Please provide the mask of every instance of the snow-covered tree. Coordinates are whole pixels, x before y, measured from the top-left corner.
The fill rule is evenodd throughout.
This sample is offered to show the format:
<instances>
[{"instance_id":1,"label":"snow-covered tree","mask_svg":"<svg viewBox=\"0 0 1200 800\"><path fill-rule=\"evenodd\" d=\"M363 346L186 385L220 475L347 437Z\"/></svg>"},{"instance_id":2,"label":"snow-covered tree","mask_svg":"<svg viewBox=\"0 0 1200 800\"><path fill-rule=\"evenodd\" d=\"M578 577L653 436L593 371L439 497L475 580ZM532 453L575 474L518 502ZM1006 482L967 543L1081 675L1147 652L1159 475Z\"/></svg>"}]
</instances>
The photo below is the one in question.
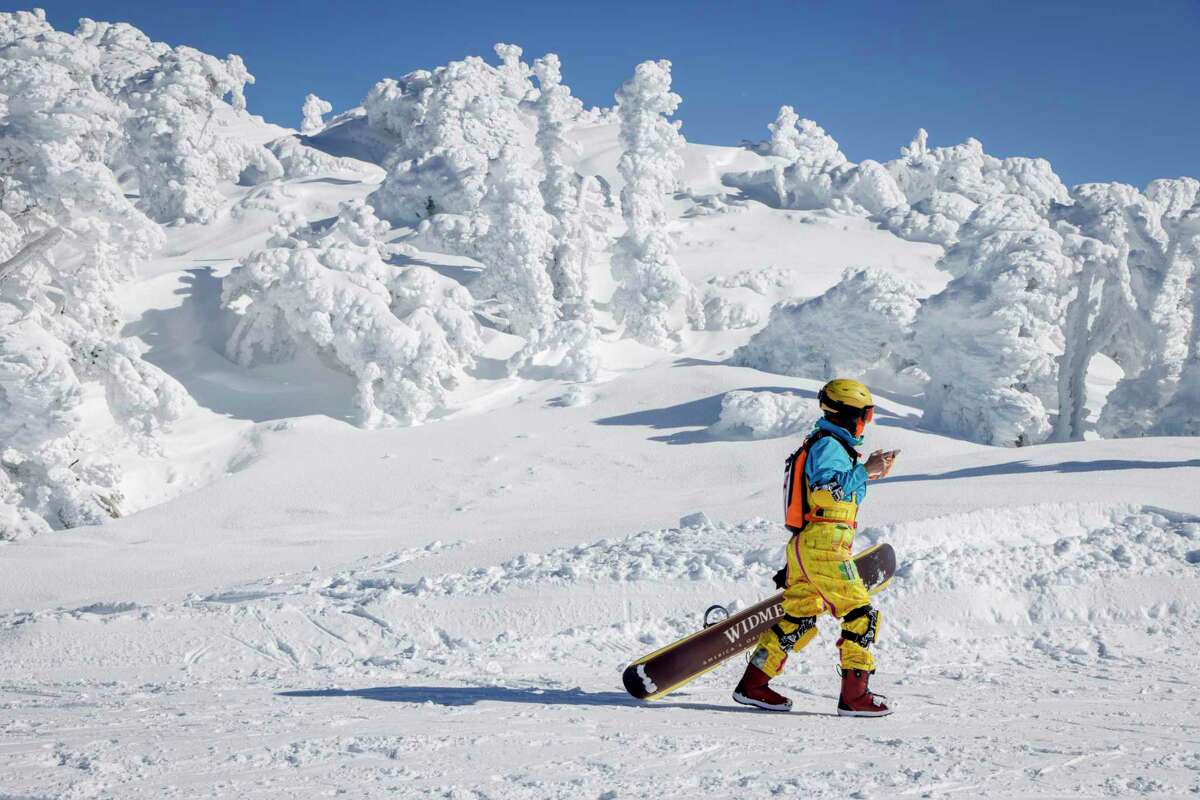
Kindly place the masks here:
<instances>
[{"instance_id":1,"label":"snow-covered tree","mask_svg":"<svg viewBox=\"0 0 1200 800\"><path fill-rule=\"evenodd\" d=\"M554 220L543 208L536 175L513 148L506 148L492 164L488 176L488 189L481 206L489 221L489 226L479 245L481 258L488 267L470 289L479 299L493 299L498 302L510 332L528 340L527 350L534 351L558 319L558 306L547 269L555 244L552 232Z\"/></svg>"},{"instance_id":2,"label":"snow-covered tree","mask_svg":"<svg viewBox=\"0 0 1200 800\"><path fill-rule=\"evenodd\" d=\"M506 145L521 143L523 128L517 112L518 101L509 94L512 76L490 65L476 56L429 71L421 70L410 73L399 80L387 79L375 85L364 102L369 126L397 137L399 145L387 162L388 174L380 188L368 198L379 216L394 223L409 223L442 213L469 215L477 210L484 194L488 165Z\"/></svg>"},{"instance_id":3,"label":"snow-covered tree","mask_svg":"<svg viewBox=\"0 0 1200 800\"><path fill-rule=\"evenodd\" d=\"M98 70L93 79L95 85L108 96L117 98L129 78L156 66L161 57L172 49L165 43L153 42L145 33L126 23L111 23L84 18L79 20L74 36L94 48L99 52Z\"/></svg>"},{"instance_id":4,"label":"snow-covered tree","mask_svg":"<svg viewBox=\"0 0 1200 800\"><path fill-rule=\"evenodd\" d=\"M136 172L140 192L139 207L152 218L161 222L185 221L207 223L215 219L223 198L219 188L222 183L236 181L249 166L263 179L281 177L283 168L268 150L221 134L228 114L244 110L243 86L253 79L238 56L229 56L225 61L182 45L161 55L156 66L130 78L121 97L133 111L124 125L128 141L127 155Z\"/></svg>"},{"instance_id":5,"label":"snow-covered tree","mask_svg":"<svg viewBox=\"0 0 1200 800\"><path fill-rule=\"evenodd\" d=\"M545 209L552 219L553 250L548 265L548 271L560 317L553 334L545 343L546 348L561 351L557 376L575 380L592 380L598 372L598 358L595 351L599 335L595 332L590 290L589 264L593 253L607 243L607 222L597 183L593 177L581 178L565 161L573 148L564 135L567 125L580 116L582 105L562 82L560 59L552 53L534 61L533 72L538 79L539 91L535 104L538 124L536 138L545 174L540 186Z\"/></svg>"},{"instance_id":6,"label":"snow-covered tree","mask_svg":"<svg viewBox=\"0 0 1200 800\"><path fill-rule=\"evenodd\" d=\"M911 205L901 204L885 210L878 216L884 226L902 238L911 241L928 242L948 247L956 242L959 227L972 215L978 204L961 194L936 190Z\"/></svg>"},{"instance_id":7,"label":"snow-covered tree","mask_svg":"<svg viewBox=\"0 0 1200 800\"><path fill-rule=\"evenodd\" d=\"M1028 198L1042 214L1047 213L1051 203L1069 203L1069 193L1046 160L1016 157L999 159L985 153L981 142L972 138L962 144L950 147L929 148L927 131L920 129L910 145L901 149L901 158L887 163L886 167L904 195L906 203L895 206L882 215L882 222L903 238L953 245L959 227L980 204L1003 194L1016 194Z\"/></svg>"},{"instance_id":8,"label":"snow-covered tree","mask_svg":"<svg viewBox=\"0 0 1200 800\"><path fill-rule=\"evenodd\" d=\"M554 252L550 264L550 275L555 297L562 305L564 318L573 319L589 313L587 293L587 266L588 234L581 208L580 180L573 169L566 164L566 157L572 148L565 138L566 125L582 111L582 104L561 81L561 65L557 55L552 53L534 61L533 70L538 79L540 94L535 103L538 124L536 140L542 158L544 177L540 185L546 211L553 217Z\"/></svg>"},{"instance_id":9,"label":"snow-covered tree","mask_svg":"<svg viewBox=\"0 0 1200 800\"><path fill-rule=\"evenodd\" d=\"M310 92L305 98L302 108L302 120L300 128L301 134L308 136L314 135L320 132L324 126L322 116L333 111L332 104Z\"/></svg>"},{"instance_id":10,"label":"snow-covered tree","mask_svg":"<svg viewBox=\"0 0 1200 800\"><path fill-rule=\"evenodd\" d=\"M701 309L692 312L695 319L703 319L703 329L711 331L731 330L752 327L758 324L760 320L759 316L740 302L731 300L711 290L704 294L700 301Z\"/></svg>"},{"instance_id":11,"label":"snow-covered tree","mask_svg":"<svg viewBox=\"0 0 1200 800\"><path fill-rule=\"evenodd\" d=\"M1152 182L1146 192L1163 210L1172 241L1171 261L1168 280L1164 282L1164 294L1168 297L1179 289L1184 274L1188 274L1179 297L1180 314L1190 320L1190 330L1185 339L1186 351L1182 358L1172 396L1162 409L1154 429L1159 434L1200 436L1200 181L1189 177L1175 180ZM1168 336L1163 338L1164 350L1173 355L1176 349L1173 339ZM1164 312L1169 313L1170 303L1165 299L1155 305ZM1184 305L1190 297L1190 309Z\"/></svg>"},{"instance_id":12,"label":"snow-covered tree","mask_svg":"<svg viewBox=\"0 0 1200 800\"><path fill-rule=\"evenodd\" d=\"M883 165L868 159L857 165L849 162L834 139L812 120L800 119L790 107L783 106L775 123L769 125L772 135L768 149L771 154L782 155L791 161L786 165L776 164L770 169L727 176L728 182L782 207L807 209L828 208L859 215L877 215L904 203L903 195Z\"/></svg>"},{"instance_id":13,"label":"snow-covered tree","mask_svg":"<svg viewBox=\"0 0 1200 800\"><path fill-rule=\"evenodd\" d=\"M830 202L831 207L842 212L877 216L905 203L905 197L884 165L869 159L852 166L847 164L835 168L828 174ZM819 183L824 187L825 181L823 177Z\"/></svg>"},{"instance_id":14,"label":"snow-covered tree","mask_svg":"<svg viewBox=\"0 0 1200 800\"><path fill-rule=\"evenodd\" d=\"M1057 210L1055 217L1071 224L1083 234L1099 240L1116 251L1104 288L1096 334L1100 339L1096 351L1108 354L1129 374L1139 373L1148 363L1152 337L1149 314L1156 288L1161 285L1169 246L1168 236L1161 223L1161 214L1149 199L1132 186L1114 183L1074 186L1071 205Z\"/></svg>"},{"instance_id":15,"label":"snow-covered tree","mask_svg":"<svg viewBox=\"0 0 1200 800\"><path fill-rule=\"evenodd\" d=\"M41 13L0 14L0 295L0 446L4 477L0 484L1 524L0 539L42 530L97 522L120 511L119 471L96 454L101 448L80 434L79 406L88 381L102 383L110 414L142 448L154 449L153 434L179 416L187 400L182 386L143 360L131 345L121 339L116 290L161 243L161 231L127 200L109 164L121 150L121 108L102 91L104 54L86 39L52 30Z\"/></svg>"},{"instance_id":16,"label":"snow-covered tree","mask_svg":"<svg viewBox=\"0 0 1200 800\"><path fill-rule=\"evenodd\" d=\"M768 148L770 154L794 161L800 157L803 138L797 127L800 119L791 105L782 105L779 110L776 120L767 126L771 133Z\"/></svg>"},{"instance_id":17,"label":"snow-covered tree","mask_svg":"<svg viewBox=\"0 0 1200 800\"><path fill-rule=\"evenodd\" d=\"M57 237L44 233L29 242L11 217L0 211L0 269L0 419L0 540L15 539L56 528L98 523L117 513L121 499L116 469L105 460L93 458L88 442L78 434L84 386L74 367L75 354L69 344L57 335L55 308L44 287Z\"/></svg>"},{"instance_id":18,"label":"snow-covered tree","mask_svg":"<svg viewBox=\"0 0 1200 800\"><path fill-rule=\"evenodd\" d=\"M681 327L690 287L674 260L675 245L667 230L665 196L676 187L676 175L682 164L683 137L679 132L680 122L667 121L682 99L672 91L669 61L645 61L637 66L635 73L616 93L620 119L620 140L623 151L618 168L625 183L620 196L627 231L614 246L611 271L619 284L610 303L616 320L625 326L624 334L650 346L663 347Z\"/></svg>"},{"instance_id":19,"label":"snow-covered tree","mask_svg":"<svg viewBox=\"0 0 1200 800\"><path fill-rule=\"evenodd\" d=\"M916 287L905 280L877 267L845 270L837 284L819 296L805 301L780 303L773 308L767 325L734 353L734 363L776 373L821 380L842 376L867 376L870 372L895 374L912 366L911 344L912 325L920 304Z\"/></svg>"},{"instance_id":20,"label":"snow-covered tree","mask_svg":"<svg viewBox=\"0 0 1200 800\"><path fill-rule=\"evenodd\" d=\"M1086 429L1088 412L1086 405L1088 395L1086 378L1092 359L1104 344L1104 338L1098 331L1113 322L1111 308L1102 305L1105 283L1111 283L1117 250L1093 238L1081 235L1076 228L1060 220L1054 227L1062 236L1062 252L1079 265L1063 324L1063 351L1058 360L1058 414L1054 421L1053 438L1058 441L1082 440Z\"/></svg>"},{"instance_id":21,"label":"snow-covered tree","mask_svg":"<svg viewBox=\"0 0 1200 800\"><path fill-rule=\"evenodd\" d=\"M1109 303L1115 308L1105 321L1125 334L1122 344L1111 349L1127 373L1110 394L1097 426L1107 436L1134 436L1188 429L1189 412L1175 397L1182 389L1186 398L1188 383L1183 376L1192 355L1197 324L1194 297L1200 266L1200 180L1185 178L1152 182L1145 194L1122 184L1086 185L1077 189L1079 209L1073 218L1085 224L1093 234L1110 242L1118 252L1112 272L1120 292L1113 292Z\"/></svg>"},{"instance_id":22,"label":"snow-covered tree","mask_svg":"<svg viewBox=\"0 0 1200 800\"><path fill-rule=\"evenodd\" d=\"M978 205L1005 193L1025 196L1044 214L1051 202L1069 202L1069 193L1046 160L1017 157L999 159L984 152L982 143L972 137L962 144L949 147L928 148L928 134L922 128L908 147L901 149L902 157L886 165L910 204L917 205L939 192L959 194Z\"/></svg>"},{"instance_id":23,"label":"snow-covered tree","mask_svg":"<svg viewBox=\"0 0 1200 800\"><path fill-rule=\"evenodd\" d=\"M902 158L914 161L919 161L929 154L928 139L928 134L925 128L919 128L913 139L907 147L901 147L901 152Z\"/></svg>"},{"instance_id":24,"label":"snow-covered tree","mask_svg":"<svg viewBox=\"0 0 1200 800\"><path fill-rule=\"evenodd\" d=\"M229 103L235 112L241 113L246 111L247 103L245 96L245 86L255 83L255 78L247 69L242 58L235 54L229 54L223 64L230 83L229 94L230 98Z\"/></svg>"},{"instance_id":25,"label":"snow-covered tree","mask_svg":"<svg viewBox=\"0 0 1200 800\"><path fill-rule=\"evenodd\" d=\"M1159 434L1183 436L1200 436L1200 288L1199 281L1194 276L1191 288L1192 306L1191 310L1192 328L1187 356L1183 363L1173 395L1162 410L1155 429ZM1191 234L1194 247L1200 236L1194 229L1200 226L1200 214L1192 212L1189 217L1193 230ZM1200 264L1200 252L1194 256Z\"/></svg>"},{"instance_id":26,"label":"snow-covered tree","mask_svg":"<svg viewBox=\"0 0 1200 800\"><path fill-rule=\"evenodd\" d=\"M518 103L525 99L533 88L530 78L534 73L529 65L520 60L523 53L522 48L514 44L498 43L492 48L502 63L497 69L501 77L505 94L512 100Z\"/></svg>"},{"instance_id":27,"label":"snow-covered tree","mask_svg":"<svg viewBox=\"0 0 1200 800\"><path fill-rule=\"evenodd\" d=\"M343 205L336 223L317 233L295 218L282 218L266 248L254 251L223 280L222 301L242 316L226 347L230 358L243 365L288 360L302 347L324 355L357 379L356 403L363 427L419 424L445 406L447 396L482 347L469 293L458 284L425 267L395 267L382 258L387 248L377 237L385 227L362 202Z\"/></svg>"},{"instance_id":28,"label":"snow-covered tree","mask_svg":"<svg viewBox=\"0 0 1200 800\"><path fill-rule=\"evenodd\" d=\"M842 153L836 140L815 122L808 119L798 119L792 122L792 130L783 132L788 135L788 145L796 152L789 158L797 167L798 178L810 179L848 163L846 156ZM791 110L786 106L781 109L780 116L783 117L784 109ZM773 130L772 141L774 143L777 131ZM798 117L793 111L790 117Z\"/></svg>"},{"instance_id":29,"label":"snow-covered tree","mask_svg":"<svg viewBox=\"0 0 1200 800\"><path fill-rule=\"evenodd\" d=\"M1078 263L1064 252L1063 237L1048 225L1030 199L1017 195L1002 195L981 205L960 230L958 243L948 249L940 264L955 276L945 290L924 302L914 323L915 343L929 377L924 418L932 428L988 444L1018 446L1042 442L1051 431L1051 414L1058 406L1058 367L1063 348L1063 321Z\"/></svg>"},{"instance_id":30,"label":"snow-covered tree","mask_svg":"<svg viewBox=\"0 0 1200 800\"><path fill-rule=\"evenodd\" d=\"M1091 358L1099 352L1114 358L1127 376L1110 395L1097 427L1106 435L1127 436L1162 430L1161 415L1180 387L1192 326L1189 286L1194 269L1185 219L1200 186L1192 179L1155 181L1144 193L1123 184L1085 184L1068 191L1044 159L991 157L974 138L954 147L930 148L923 129L897 160L886 165L908 201L878 216L887 227L906 238L936 242L950 247L942 265L952 269L965 252L998 264L982 247L1008 254L1008 245L972 231L973 241L958 243L966 223L983 205L1016 195L1027 201L1026 220L1017 227L1050 228L1057 238L1038 245L1047 261L1060 265L1065 281L1031 280L1031 293L1062 292L1065 317L1047 352L1058 351L1053 368L1038 368L1043 377L1031 383L1027 374L1014 384L1041 399L1042 409L1031 412L1037 418L1045 410L1052 420L1055 440L1082 439L1086 426L1086 377ZM1002 338L991 340L1005 354L1010 345ZM939 298L929 309L958 305ZM1039 300L1040 314L1058 313ZM1042 220L1034 227L1030 211ZM1020 338L1027 345L1031 327ZM1049 389L1052 374L1057 390ZM1026 434L1022 441L1037 440Z\"/></svg>"}]
</instances>

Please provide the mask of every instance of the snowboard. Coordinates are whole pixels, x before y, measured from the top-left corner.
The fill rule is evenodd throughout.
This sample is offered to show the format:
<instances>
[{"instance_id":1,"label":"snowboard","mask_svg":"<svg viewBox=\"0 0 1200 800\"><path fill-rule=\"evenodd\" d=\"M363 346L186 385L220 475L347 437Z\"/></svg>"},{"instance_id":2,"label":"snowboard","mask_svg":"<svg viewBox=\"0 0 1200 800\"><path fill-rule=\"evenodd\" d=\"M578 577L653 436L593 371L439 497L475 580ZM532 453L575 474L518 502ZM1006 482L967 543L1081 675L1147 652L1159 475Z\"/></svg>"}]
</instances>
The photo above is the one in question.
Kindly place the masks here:
<instances>
[{"instance_id":1,"label":"snowboard","mask_svg":"<svg viewBox=\"0 0 1200 800\"><path fill-rule=\"evenodd\" d=\"M718 666L729 658L752 647L761 634L784 615L781 591L759 603L719 621L713 622L703 629L639 659L626 666L622 678L625 689L635 698L645 700L658 699ZM889 544L882 543L873 546L854 556L854 563L862 580L871 594L881 591L891 579L896 569L896 554Z\"/></svg>"}]
</instances>

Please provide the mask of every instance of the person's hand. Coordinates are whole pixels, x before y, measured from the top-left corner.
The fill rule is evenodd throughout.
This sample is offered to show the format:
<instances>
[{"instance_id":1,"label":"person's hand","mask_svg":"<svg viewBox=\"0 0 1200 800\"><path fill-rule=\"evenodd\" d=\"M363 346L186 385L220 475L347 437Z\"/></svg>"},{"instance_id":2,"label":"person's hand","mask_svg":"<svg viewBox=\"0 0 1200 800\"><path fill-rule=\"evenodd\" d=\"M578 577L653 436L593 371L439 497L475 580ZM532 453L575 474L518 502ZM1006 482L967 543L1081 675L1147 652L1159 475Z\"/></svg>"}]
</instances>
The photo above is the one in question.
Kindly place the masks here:
<instances>
[{"instance_id":1,"label":"person's hand","mask_svg":"<svg viewBox=\"0 0 1200 800\"><path fill-rule=\"evenodd\" d=\"M870 454L865 463L868 479L873 480L877 480L887 476L891 469L900 450L885 451L877 450Z\"/></svg>"}]
</instances>

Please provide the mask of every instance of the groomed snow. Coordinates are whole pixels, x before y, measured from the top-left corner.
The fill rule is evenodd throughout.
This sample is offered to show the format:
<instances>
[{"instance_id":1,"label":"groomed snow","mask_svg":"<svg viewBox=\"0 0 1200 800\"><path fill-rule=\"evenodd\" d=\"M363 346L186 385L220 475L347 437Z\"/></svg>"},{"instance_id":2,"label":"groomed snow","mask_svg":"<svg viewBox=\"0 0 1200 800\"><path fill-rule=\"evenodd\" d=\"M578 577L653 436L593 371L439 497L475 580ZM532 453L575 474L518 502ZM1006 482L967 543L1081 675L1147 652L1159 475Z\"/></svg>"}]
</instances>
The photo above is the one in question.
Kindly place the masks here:
<instances>
[{"instance_id":1,"label":"groomed snow","mask_svg":"<svg viewBox=\"0 0 1200 800\"><path fill-rule=\"evenodd\" d=\"M67 797L316 796L342 788L361 796L695 796L803 791L812 797L885 796L961 791L1021 795L1174 795L1196 790L1197 755L1188 681L1177 661L1199 643L1193 589L1200 552L1200 519L1137 506L1053 504L970 512L870 529L864 539L893 541L903 555L898 577L880 599L884 622L876 680L899 709L888 722L849 722L835 715L834 624L824 619L820 636L779 683L798 700L791 716L765 717L727 701L741 665L731 663L651 707L632 700L618 686L622 663L691 631L707 603L746 604L764 594L781 555L782 529L765 519L646 531L445 573L437 566L473 550L473 541L435 542L358 559L341 567L279 574L164 603L104 603L0 616L0 665L8 675L37 674L36 689L20 682L3 688L5 789Z\"/></svg>"}]
</instances>

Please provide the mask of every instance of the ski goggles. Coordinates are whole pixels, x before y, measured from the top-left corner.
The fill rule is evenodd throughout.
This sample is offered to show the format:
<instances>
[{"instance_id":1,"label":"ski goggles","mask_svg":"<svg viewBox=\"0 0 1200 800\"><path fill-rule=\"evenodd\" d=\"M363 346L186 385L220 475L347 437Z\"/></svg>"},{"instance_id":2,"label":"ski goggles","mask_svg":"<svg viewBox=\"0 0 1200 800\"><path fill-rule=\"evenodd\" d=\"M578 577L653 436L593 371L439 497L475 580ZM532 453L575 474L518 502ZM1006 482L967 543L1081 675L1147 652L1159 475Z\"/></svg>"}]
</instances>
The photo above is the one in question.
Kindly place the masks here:
<instances>
[{"instance_id":1,"label":"ski goggles","mask_svg":"<svg viewBox=\"0 0 1200 800\"><path fill-rule=\"evenodd\" d=\"M863 418L865 423L871 423L873 419L874 411L874 405L869 405L871 406L866 406L863 410Z\"/></svg>"}]
</instances>

